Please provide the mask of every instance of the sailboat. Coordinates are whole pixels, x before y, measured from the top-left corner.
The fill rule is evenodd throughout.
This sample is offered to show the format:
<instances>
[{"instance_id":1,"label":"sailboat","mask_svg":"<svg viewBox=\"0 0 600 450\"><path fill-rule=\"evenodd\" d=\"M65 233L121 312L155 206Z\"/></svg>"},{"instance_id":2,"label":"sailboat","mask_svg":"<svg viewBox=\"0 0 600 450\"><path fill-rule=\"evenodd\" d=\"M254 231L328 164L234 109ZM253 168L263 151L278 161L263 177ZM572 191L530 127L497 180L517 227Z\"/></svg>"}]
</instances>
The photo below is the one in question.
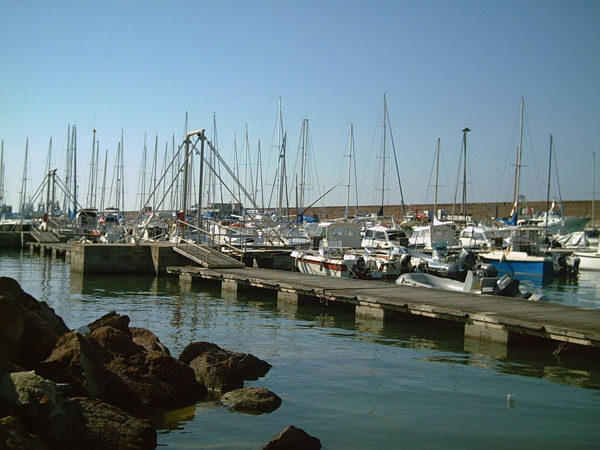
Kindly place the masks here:
<instances>
[{"instance_id":1,"label":"sailboat","mask_svg":"<svg viewBox=\"0 0 600 450\"><path fill-rule=\"evenodd\" d=\"M529 223L544 227L546 234L553 235L566 235L570 233L582 231L590 219L587 217L565 216L562 207L560 188L560 184L558 180L558 171L556 170L556 176L559 196L558 207L555 200L552 201L551 207L549 207L550 203L550 191L553 161L554 154L554 167L556 168L556 160L553 135L550 135L550 145L549 156L546 210L540 214L529 220Z\"/></svg>"},{"instance_id":2,"label":"sailboat","mask_svg":"<svg viewBox=\"0 0 600 450\"><path fill-rule=\"evenodd\" d=\"M544 233L544 228L537 226L521 226L512 227L507 249L492 251L478 255L483 262L493 264L499 272L512 274L517 273L522 274L544 276L561 276L576 275L579 260L575 259L571 265L563 255L544 253L540 252L540 246ZM520 173L522 154L524 99L521 97L520 108L520 129L516 163L514 193L514 208L512 213L513 219L517 218L519 207L520 193L519 189L520 183ZM551 150L553 144L551 139Z\"/></svg>"},{"instance_id":3,"label":"sailboat","mask_svg":"<svg viewBox=\"0 0 600 450\"><path fill-rule=\"evenodd\" d=\"M580 270L600 271L600 241L599 239L597 251L595 253L585 252L573 252L573 258L579 258L580 262L579 267ZM592 226L595 230L595 151L592 155L593 163L593 176L592 205Z\"/></svg>"}]
</instances>

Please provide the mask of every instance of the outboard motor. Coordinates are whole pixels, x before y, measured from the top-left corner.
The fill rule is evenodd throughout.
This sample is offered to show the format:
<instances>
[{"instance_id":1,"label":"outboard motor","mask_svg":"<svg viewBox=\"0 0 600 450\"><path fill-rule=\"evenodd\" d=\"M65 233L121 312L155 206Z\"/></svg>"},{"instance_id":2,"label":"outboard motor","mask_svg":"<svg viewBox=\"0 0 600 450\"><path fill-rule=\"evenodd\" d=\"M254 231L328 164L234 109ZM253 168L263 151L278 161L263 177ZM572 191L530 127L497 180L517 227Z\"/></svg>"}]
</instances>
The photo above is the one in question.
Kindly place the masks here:
<instances>
[{"instance_id":1,"label":"outboard motor","mask_svg":"<svg viewBox=\"0 0 600 450\"><path fill-rule=\"evenodd\" d=\"M413 272L414 269L411 263L411 257L409 254L405 254L401 256L400 263L400 270L401 274L412 272Z\"/></svg>"},{"instance_id":2,"label":"outboard motor","mask_svg":"<svg viewBox=\"0 0 600 450\"><path fill-rule=\"evenodd\" d=\"M482 264L477 264L474 270L476 270L480 278L490 278L497 277L498 273L498 271L496 267L492 264L488 263L480 263Z\"/></svg>"},{"instance_id":3,"label":"outboard motor","mask_svg":"<svg viewBox=\"0 0 600 450\"><path fill-rule=\"evenodd\" d=\"M356 259L356 261L353 270L353 272L358 279L367 279L370 271L365 262L364 258L361 256Z\"/></svg>"},{"instance_id":4,"label":"outboard motor","mask_svg":"<svg viewBox=\"0 0 600 450\"><path fill-rule=\"evenodd\" d=\"M504 296L509 297L517 297L520 293L519 287L520 281L508 275L505 275L496 281L496 288L494 291L494 295Z\"/></svg>"},{"instance_id":5,"label":"outboard motor","mask_svg":"<svg viewBox=\"0 0 600 450\"><path fill-rule=\"evenodd\" d=\"M460 253L458 262L460 267L468 270L472 270L475 266L476 262L476 255L471 250L467 250L463 248Z\"/></svg>"}]
</instances>

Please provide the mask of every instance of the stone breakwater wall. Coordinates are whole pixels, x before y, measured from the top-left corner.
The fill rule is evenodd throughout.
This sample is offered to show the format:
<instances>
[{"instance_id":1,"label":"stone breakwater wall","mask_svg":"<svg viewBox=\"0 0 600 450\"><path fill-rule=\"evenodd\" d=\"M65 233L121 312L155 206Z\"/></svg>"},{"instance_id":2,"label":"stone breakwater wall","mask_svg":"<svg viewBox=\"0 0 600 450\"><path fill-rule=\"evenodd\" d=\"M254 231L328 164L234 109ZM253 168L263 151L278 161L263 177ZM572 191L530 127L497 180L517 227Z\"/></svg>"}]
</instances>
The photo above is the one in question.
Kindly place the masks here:
<instances>
[{"instance_id":1,"label":"stone breakwater wall","mask_svg":"<svg viewBox=\"0 0 600 450\"><path fill-rule=\"evenodd\" d=\"M513 202L490 202L488 203L469 203L467 206L467 213L477 220L485 220L492 217L508 217L513 207ZM579 216L592 218L592 201L563 201L563 208L566 216ZM343 217L345 210L345 206L327 206L325 207L314 207L309 209L306 214L311 215L317 215L321 219L327 219ZM352 205L349 210L350 214L354 214L355 210L360 214L364 214L377 213L380 207L377 205L369 205L355 208ZM384 215L393 215L400 218L404 216L402 205L386 205L384 208ZM546 201L528 201L526 205L536 213L546 210ZM406 212L416 210L420 211L433 210L433 204L406 204ZM600 200L597 200L595 208L595 225L600 227ZM439 204L436 209L442 209L452 213L452 204ZM455 214L459 215L461 206L458 203L455 207Z\"/></svg>"}]
</instances>

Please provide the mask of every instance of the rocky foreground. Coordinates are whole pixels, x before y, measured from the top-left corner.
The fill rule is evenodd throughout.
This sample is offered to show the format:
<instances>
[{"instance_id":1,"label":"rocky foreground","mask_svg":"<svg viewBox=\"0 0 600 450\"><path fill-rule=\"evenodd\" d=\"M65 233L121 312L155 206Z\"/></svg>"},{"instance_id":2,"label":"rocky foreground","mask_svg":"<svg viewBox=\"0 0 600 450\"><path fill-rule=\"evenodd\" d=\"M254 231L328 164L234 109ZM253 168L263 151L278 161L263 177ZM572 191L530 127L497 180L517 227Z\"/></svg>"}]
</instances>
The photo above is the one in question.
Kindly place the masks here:
<instances>
[{"instance_id":1,"label":"rocky foreground","mask_svg":"<svg viewBox=\"0 0 600 450\"><path fill-rule=\"evenodd\" d=\"M156 447L156 431L149 421L126 412L146 407L176 408L195 403L210 394L221 396L222 403L241 412L256 414L272 412L278 408L283 400L266 388L244 387L244 380L256 380L270 371L270 364L250 354L231 352L209 342L189 343L177 360L149 329L129 327L130 317L112 312L77 330L69 330L62 319L44 302L39 302L21 289L14 279L0 277L0 448L7 449L106 449L152 449ZM321 445L318 439L291 425L265 445L264 449L320 449Z\"/></svg>"}]
</instances>

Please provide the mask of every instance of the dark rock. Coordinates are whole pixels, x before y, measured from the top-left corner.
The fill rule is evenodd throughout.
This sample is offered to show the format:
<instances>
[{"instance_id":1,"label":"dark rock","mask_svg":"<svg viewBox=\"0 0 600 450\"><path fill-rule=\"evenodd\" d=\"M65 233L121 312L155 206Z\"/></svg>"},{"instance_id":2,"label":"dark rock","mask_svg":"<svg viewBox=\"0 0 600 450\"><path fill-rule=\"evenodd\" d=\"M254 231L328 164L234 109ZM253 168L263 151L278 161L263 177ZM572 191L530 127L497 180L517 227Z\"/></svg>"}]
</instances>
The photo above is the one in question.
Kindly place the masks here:
<instances>
[{"instance_id":1,"label":"dark rock","mask_svg":"<svg viewBox=\"0 0 600 450\"><path fill-rule=\"evenodd\" d=\"M46 321L20 304L18 299L0 295L0 345L11 362L26 369L33 369L50 354L59 336Z\"/></svg>"},{"instance_id":2,"label":"dark rock","mask_svg":"<svg viewBox=\"0 0 600 450\"><path fill-rule=\"evenodd\" d=\"M103 399L107 398L110 386L109 382L116 382L104 367L112 358L111 354L102 346L88 336L84 336L74 331L62 336L47 359L40 363L37 372L42 376L56 382L67 383L71 386L73 395L84 396L90 396Z\"/></svg>"},{"instance_id":3,"label":"dark rock","mask_svg":"<svg viewBox=\"0 0 600 450\"><path fill-rule=\"evenodd\" d=\"M263 447L263 450L321 450L321 443L319 439L311 436L303 430L292 425L290 425L282 431Z\"/></svg>"},{"instance_id":4,"label":"dark rock","mask_svg":"<svg viewBox=\"0 0 600 450\"><path fill-rule=\"evenodd\" d=\"M156 445L156 430L146 421L135 418L116 407L91 398L76 397L68 400L62 404L62 412L55 415L37 418L34 424L40 435L49 447L64 450L78 450L83 448L87 450L122 449L132 450L137 449L154 449Z\"/></svg>"},{"instance_id":5,"label":"dark rock","mask_svg":"<svg viewBox=\"0 0 600 450\"><path fill-rule=\"evenodd\" d=\"M14 416L0 417L0 448L7 450L48 450L48 448L39 436L37 436L28 432L18 418Z\"/></svg>"},{"instance_id":6,"label":"dark rock","mask_svg":"<svg viewBox=\"0 0 600 450\"><path fill-rule=\"evenodd\" d=\"M87 325L91 332L98 328L105 326L109 326L120 330L125 333L131 337L131 332L129 328L130 318L126 315L120 315L113 311L103 316L99 319Z\"/></svg>"},{"instance_id":7,"label":"dark rock","mask_svg":"<svg viewBox=\"0 0 600 450\"><path fill-rule=\"evenodd\" d=\"M170 356L159 352L146 352L144 348L135 344L122 330L104 325L94 328L90 335L84 336L76 332L71 332L60 339L51 355L39 365L38 372L43 376L57 382L68 383L72 386L72 394L78 396L91 396L119 406L150 405L157 406L172 406L194 402L206 395L206 389L198 382L192 369Z\"/></svg>"},{"instance_id":8,"label":"dark rock","mask_svg":"<svg viewBox=\"0 0 600 450\"><path fill-rule=\"evenodd\" d=\"M23 369L12 362L4 347L0 345L0 378L7 372L23 371Z\"/></svg>"},{"instance_id":9,"label":"dark rock","mask_svg":"<svg viewBox=\"0 0 600 450\"><path fill-rule=\"evenodd\" d=\"M223 404L237 410L255 414L269 413L277 409L281 405L282 399L271 391L267 389L259 387L247 387L238 389L225 393L220 400Z\"/></svg>"},{"instance_id":10,"label":"dark rock","mask_svg":"<svg viewBox=\"0 0 600 450\"><path fill-rule=\"evenodd\" d=\"M187 345L179 356L179 360L185 364L189 364L192 360L201 355L207 353L227 352L214 343L206 342L193 342Z\"/></svg>"},{"instance_id":11,"label":"dark rock","mask_svg":"<svg viewBox=\"0 0 600 450\"><path fill-rule=\"evenodd\" d=\"M101 326L92 330L90 334L91 338L108 350L112 353L129 356L145 352L144 347L137 345L133 340L131 333L127 333L117 328L110 326Z\"/></svg>"},{"instance_id":12,"label":"dark rock","mask_svg":"<svg viewBox=\"0 0 600 450\"><path fill-rule=\"evenodd\" d=\"M165 354L170 355L169 349L161 342L157 336L148 329L135 327L130 327L130 330L133 337L133 341L138 345L143 347L148 352L161 352Z\"/></svg>"},{"instance_id":13,"label":"dark rock","mask_svg":"<svg viewBox=\"0 0 600 450\"><path fill-rule=\"evenodd\" d=\"M111 386L111 392L108 401L115 404L140 404L156 406L169 406L185 404L196 401L206 395L206 388L197 381L193 370L189 367L170 356L159 352L146 352L127 357L117 355L106 365L106 369L119 378L122 383Z\"/></svg>"},{"instance_id":14,"label":"dark rock","mask_svg":"<svg viewBox=\"0 0 600 450\"><path fill-rule=\"evenodd\" d=\"M256 380L261 377L265 376L269 371L272 365L263 360L262 360L251 354L245 354L241 353L242 357L238 359L238 363L240 370L243 374L245 380Z\"/></svg>"},{"instance_id":15,"label":"dark rock","mask_svg":"<svg viewBox=\"0 0 600 450\"><path fill-rule=\"evenodd\" d=\"M21 305L31 312L37 315L45 321L56 334L60 335L69 331L62 318L55 313L55 311L44 302L39 301L29 294L24 291L16 280L6 277L0 277L0 295L6 296L18 300Z\"/></svg>"},{"instance_id":16,"label":"dark rock","mask_svg":"<svg viewBox=\"0 0 600 450\"><path fill-rule=\"evenodd\" d=\"M38 363L48 356L60 336L68 330L62 319L44 302L39 302L22 290L19 284L13 279L5 277L0 277L0 347L4 351L0 359L0 372L9 370L13 370L8 362L26 369L35 369Z\"/></svg>"},{"instance_id":17,"label":"dark rock","mask_svg":"<svg viewBox=\"0 0 600 450\"><path fill-rule=\"evenodd\" d=\"M243 387L243 380L254 380L266 374L272 366L268 363L250 354L232 352L221 348L216 344L205 342L194 342L185 347L179 359L193 369L196 375L196 379L210 389L222 392L226 392Z\"/></svg>"}]
</instances>

